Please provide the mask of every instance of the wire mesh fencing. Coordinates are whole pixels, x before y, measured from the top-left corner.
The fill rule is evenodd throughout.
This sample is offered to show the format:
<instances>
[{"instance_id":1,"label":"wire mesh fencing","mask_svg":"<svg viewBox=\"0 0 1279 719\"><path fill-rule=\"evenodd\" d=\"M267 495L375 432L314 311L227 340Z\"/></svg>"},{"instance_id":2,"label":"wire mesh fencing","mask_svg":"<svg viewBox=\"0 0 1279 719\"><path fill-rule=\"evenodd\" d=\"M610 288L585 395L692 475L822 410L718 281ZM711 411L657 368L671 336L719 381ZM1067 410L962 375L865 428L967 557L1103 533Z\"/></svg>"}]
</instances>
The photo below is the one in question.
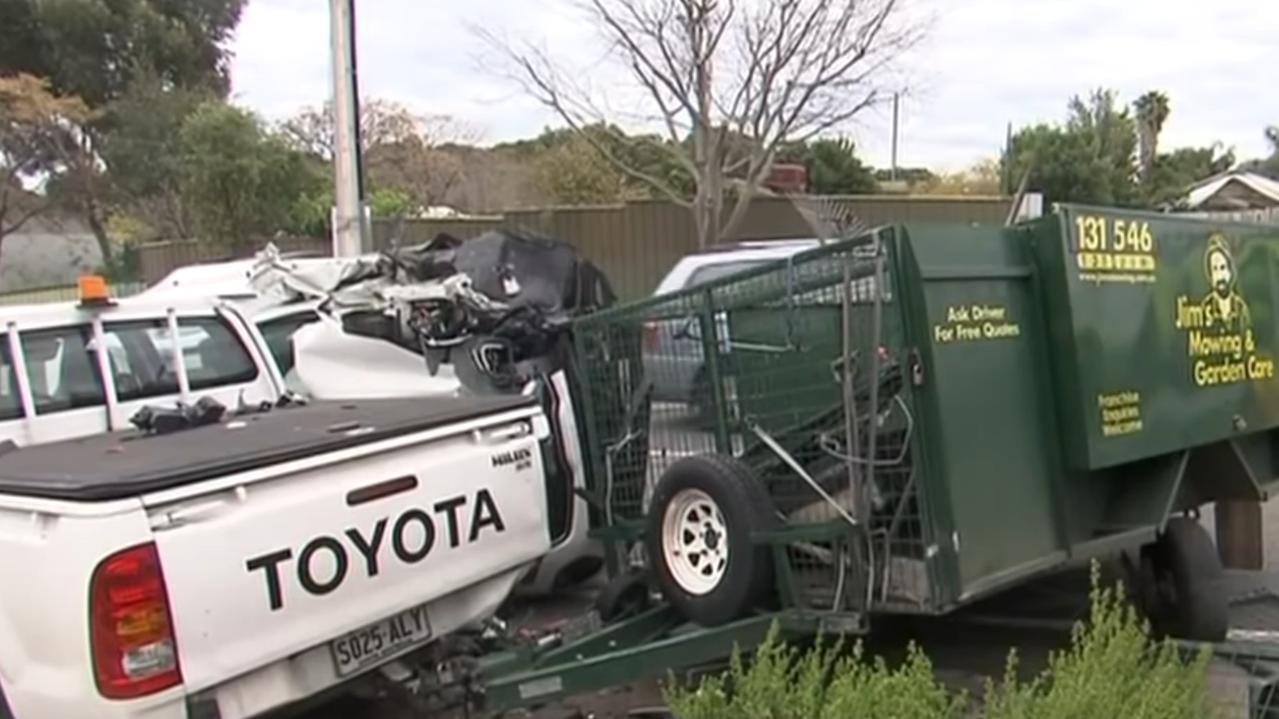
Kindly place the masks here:
<instances>
[{"instance_id":1,"label":"wire mesh fencing","mask_svg":"<svg viewBox=\"0 0 1279 719\"><path fill-rule=\"evenodd\" d=\"M925 548L931 544L914 459L916 420L909 385L902 310L893 290L891 232L885 231L837 242L692 289L614 308L579 320L575 330L577 364L584 393L585 442L594 492L602 506L605 524L639 535L653 490L662 473L682 457L714 453L738 457L754 470L784 526L841 526L845 529L787 543L784 554L787 573L802 604L819 609L864 608L870 603L906 609L926 607L932 596Z\"/></svg>"}]
</instances>

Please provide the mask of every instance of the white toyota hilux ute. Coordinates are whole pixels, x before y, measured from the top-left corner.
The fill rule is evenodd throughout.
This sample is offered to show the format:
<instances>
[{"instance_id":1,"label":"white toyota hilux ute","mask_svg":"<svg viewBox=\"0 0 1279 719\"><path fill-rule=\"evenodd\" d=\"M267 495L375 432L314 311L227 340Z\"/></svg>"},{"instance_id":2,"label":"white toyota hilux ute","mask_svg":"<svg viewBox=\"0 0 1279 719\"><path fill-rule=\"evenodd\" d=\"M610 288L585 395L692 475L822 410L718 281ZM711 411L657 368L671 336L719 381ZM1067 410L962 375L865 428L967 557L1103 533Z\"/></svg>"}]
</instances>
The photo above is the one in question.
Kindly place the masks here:
<instances>
[{"instance_id":1,"label":"white toyota hilux ute","mask_svg":"<svg viewBox=\"0 0 1279 719\"><path fill-rule=\"evenodd\" d=\"M250 317L236 305L207 298L164 298L0 308L0 719L54 717L247 717L304 699L489 616L564 533L561 504L571 495L572 456L566 460L535 397L352 400L231 416L214 425L156 437L132 432L129 418L141 408L211 397L232 410L270 405L285 392L276 351L262 329L275 319Z\"/></svg>"},{"instance_id":2,"label":"white toyota hilux ute","mask_svg":"<svg viewBox=\"0 0 1279 719\"><path fill-rule=\"evenodd\" d=\"M19 448L8 442L0 456L0 716L20 719L250 717L304 699L430 643L433 639L492 615L523 572L550 548L542 444L549 435L548 422L532 396L483 398L399 399L319 403L230 416L217 423L167 434L110 433Z\"/></svg>"}]
</instances>

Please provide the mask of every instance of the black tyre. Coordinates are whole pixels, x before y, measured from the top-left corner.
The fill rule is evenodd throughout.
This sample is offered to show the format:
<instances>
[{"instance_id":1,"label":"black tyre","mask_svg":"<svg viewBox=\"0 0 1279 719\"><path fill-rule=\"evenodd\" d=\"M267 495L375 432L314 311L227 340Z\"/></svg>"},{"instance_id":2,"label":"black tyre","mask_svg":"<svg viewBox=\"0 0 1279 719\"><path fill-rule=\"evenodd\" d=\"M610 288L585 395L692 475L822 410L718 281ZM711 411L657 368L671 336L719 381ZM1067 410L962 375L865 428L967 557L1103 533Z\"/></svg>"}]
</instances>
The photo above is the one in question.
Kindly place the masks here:
<instances>
[{"instance_id":1,"label":"black tyre","mask_svg":"<svg viewBox=\"0 0 1279 719\"><path fill-rule=\"evenodd\" d=\"M1224 572L1215 545L1205 529L1194 520L1184 517L1169 519L1165 530L1156 543L1145 548L1143 560L1148 563L1147 582L1154 582L1146 590L1148 610L1155 628L1162 633L1182 639L1213 642L1225 639L1228 627L1228 603L1223 582Z\"/></svg>"},{"instance_id":2,"label":"black tyre","mask_svg":"<svg viewBox=\"0 0 1279 719\"><path fill-rule=\"evenodd\" d=\"M747 466L734 459L716 454L684 458L671 466L660 479L654 493L648 519L648 553L654 576L665 599L688 619L706 627L733 621L765 600L773 590L773 569L769 546L753 544L751 534L777 525L774 508L761 482Z\"/></svg>"}]
</instances>

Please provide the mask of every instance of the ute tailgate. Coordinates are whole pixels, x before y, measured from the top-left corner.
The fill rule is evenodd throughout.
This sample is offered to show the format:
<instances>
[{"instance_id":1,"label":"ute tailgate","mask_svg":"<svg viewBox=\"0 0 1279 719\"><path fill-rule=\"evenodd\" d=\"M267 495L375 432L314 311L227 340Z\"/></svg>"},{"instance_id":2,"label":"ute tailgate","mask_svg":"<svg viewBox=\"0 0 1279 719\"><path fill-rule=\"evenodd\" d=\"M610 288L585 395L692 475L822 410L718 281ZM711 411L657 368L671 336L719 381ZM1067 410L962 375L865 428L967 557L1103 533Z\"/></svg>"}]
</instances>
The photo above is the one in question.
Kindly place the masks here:
<instances>
[{"instance_id":1,"label":"ute tailgate","mask_svg":"<svg viewBox=\"0 0 1279 719\"><path fill-rule=\"evenodd\" d=\"M311 423L302 409L294 420L253 427L254 435L279 431L292 449L283 461L246 466L199 484L145 495L167 584L184 680L189 691L199 691L278 660L289 658L387 618L392 647L333 645L334 675L359 673L373 650L378 660L418 646L430 636L430 602L534 560L550 548L539 441L547 429L537 407L525 400L506 398L503 403L481 402L470 412L461 411L468 400L459 400L447 422L409 421L415 412L402 400L357 403L362 410L336 424L330 416ZM298 436L310 434L325 451L307 452ZM441 400L414 400L418 416Z\"/></svg>"}]
</instances>

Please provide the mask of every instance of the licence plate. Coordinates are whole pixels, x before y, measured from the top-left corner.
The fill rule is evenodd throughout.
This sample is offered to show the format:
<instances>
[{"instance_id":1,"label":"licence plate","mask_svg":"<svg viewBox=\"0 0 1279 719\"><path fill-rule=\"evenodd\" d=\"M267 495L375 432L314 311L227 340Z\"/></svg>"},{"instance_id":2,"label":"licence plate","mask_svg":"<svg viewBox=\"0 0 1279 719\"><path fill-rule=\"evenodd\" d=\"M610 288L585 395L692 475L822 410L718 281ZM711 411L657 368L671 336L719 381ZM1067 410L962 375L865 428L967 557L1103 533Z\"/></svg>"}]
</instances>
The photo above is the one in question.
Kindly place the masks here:
<instances>
[{"instance_id":1,"label":"licence plate","mask_svg":"<svg viewBox=\"0 0 1279 719\"><path fill-rule=\"evenodd\" d=\"M361 628L330 642L330 651L334 662L336 673L340 678L375 664L386 658L399 653L430 638L431 632L425 604L404 611Z\"/></svg>"}]
</instances>

